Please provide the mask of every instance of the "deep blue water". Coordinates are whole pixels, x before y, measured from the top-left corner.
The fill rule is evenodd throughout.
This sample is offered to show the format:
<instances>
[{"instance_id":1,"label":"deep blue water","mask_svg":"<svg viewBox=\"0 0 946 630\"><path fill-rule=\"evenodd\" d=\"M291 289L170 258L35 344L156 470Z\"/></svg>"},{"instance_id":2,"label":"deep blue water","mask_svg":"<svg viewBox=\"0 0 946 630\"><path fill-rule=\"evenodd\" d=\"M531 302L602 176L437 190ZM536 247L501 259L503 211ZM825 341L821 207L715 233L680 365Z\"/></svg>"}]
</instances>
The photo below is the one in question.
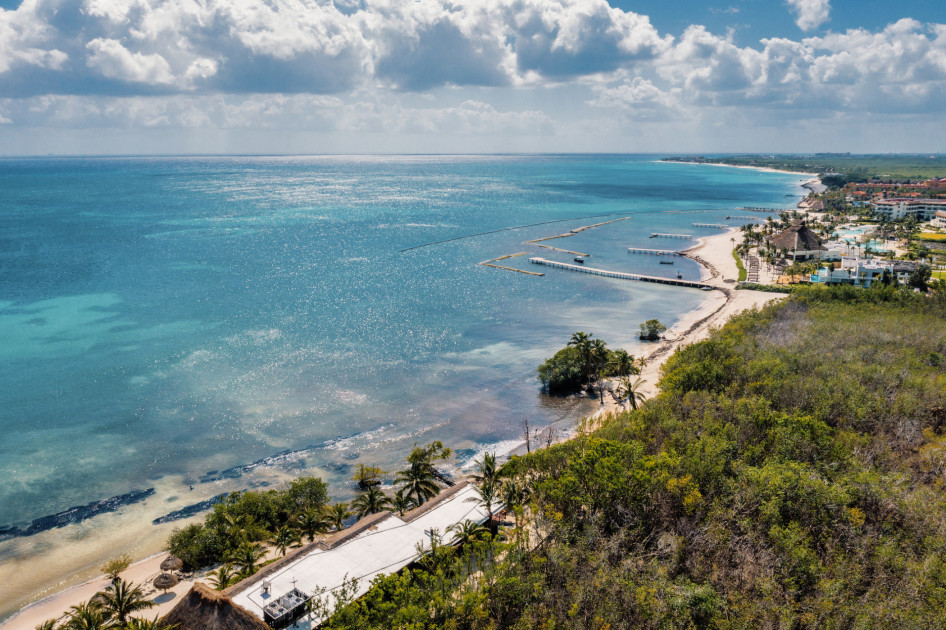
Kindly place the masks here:
<instances>
[{"instance_id":1,"label":"deep blue water","mask_svg":"<svg viewBox=\"0 0 946 630\"><path fill-rule=\"evenodd\" d=\"M683 247L683 243L647 239L651 232L715 233L691 222L718 223L738 205L789 206L799 192L797 176L655 162L647 156L531 156L523 157L258 157L0 160L0 503L0 525L23 525L38 517L178 476L194 501L253 481L209 482L220 471L291 449L315 448L291 458L297 470L312 467L331 480L341 497L350 466L362 462L394 467L414 442L442 439L468 453L517 436L523 417L540 426L590 410L588 402L550 399L540 394L534 368L579 328L634 351L637 323L654 316L669 323L699 304L701 292L541 269L544 278L476 266L481 261L517 251L568 261L570 256L522 243L624 215L632 217L549 244L592 254L593 265L618 270L700 277L689 260L663 269L653 257L628 255L626 247ZM399 252L424 243L559 219L574 220L492 233ZM504 264L535 270L524 255Z\"/></svg>"}]
</instances>

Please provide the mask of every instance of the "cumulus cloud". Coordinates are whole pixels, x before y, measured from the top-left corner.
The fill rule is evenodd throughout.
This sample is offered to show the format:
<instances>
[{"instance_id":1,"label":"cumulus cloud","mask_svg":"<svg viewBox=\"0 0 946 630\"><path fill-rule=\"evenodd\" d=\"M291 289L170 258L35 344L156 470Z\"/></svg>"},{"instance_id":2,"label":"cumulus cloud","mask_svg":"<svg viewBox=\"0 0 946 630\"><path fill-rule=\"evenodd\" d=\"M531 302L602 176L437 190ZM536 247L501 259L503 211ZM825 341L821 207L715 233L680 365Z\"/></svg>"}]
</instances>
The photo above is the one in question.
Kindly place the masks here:
<instances>
[{"instance_id":1,"label":"cumulus cloud","mask_svg":"<svg viewBox=\"0 0 946 630\"><path fill-rule=\"evenodd\" d=\"M111 39L96 38L86 45L90 53L87 59L87 65L108 78L134 82L141 82L155 84L170 84L174 78L168 63L161 55L153 54L132 53L119 42Z\"/></svg>"},{"instance_id":2,"label":"cumulus cloud","mask_svg":"<svg viewBox=\"0 0 946 630\"><path fill-rule=\"evenodd\" d=\"M796 16L796 23L798 27L805 31L811 30L821 25L829 19L830 11L830 0L786 0Z\"/></svg>"}]
</instances>

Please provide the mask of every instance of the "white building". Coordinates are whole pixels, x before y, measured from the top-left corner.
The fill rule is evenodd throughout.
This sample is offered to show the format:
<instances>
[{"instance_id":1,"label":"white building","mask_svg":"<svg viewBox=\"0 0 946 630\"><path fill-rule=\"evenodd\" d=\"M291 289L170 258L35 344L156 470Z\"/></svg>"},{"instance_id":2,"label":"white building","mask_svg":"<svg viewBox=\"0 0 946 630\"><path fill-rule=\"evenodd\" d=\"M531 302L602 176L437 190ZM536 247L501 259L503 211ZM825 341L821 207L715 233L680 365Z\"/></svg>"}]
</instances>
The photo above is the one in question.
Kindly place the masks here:
<instances>
[{"instance_id":1,"label":"white building","mask_svg":"<svg viewBox=\"0 0 946 630\"><path fill-rule=\"evenodd\" d=\"M885 271L890 272L902 286L909 280L910 275L920 267L919 263L908 261L888 261L872 259L865 259L844 256L841 262L840 268L824 267L810 277L813 283L837 284L848 284L869 289L872 283L882 280Z\"/></svg>"},{"instance_id":2,"label":"white building","mask_svg":"<svg viewBox=\"0 0 946 630\"><path fill-rule=\"evenodd\" d=\"M896 220L915 215L918 221L927 221L933 219L936 212L946 210L946 200L936 199L918 199L893 198L873 201L873 206L878 213L888 220Z\"/></svg>"},{"instance_id":3,"label":"white building","mask_svg":"<svg viewBox=\"0 0 946 630\"><path fill-rule=\"evenodd\" d=\"M938 210L934 213L934 217L931 221L931 226L937 228L942 228L946 229L946 209Z\"/></svg>"}]
</instances>

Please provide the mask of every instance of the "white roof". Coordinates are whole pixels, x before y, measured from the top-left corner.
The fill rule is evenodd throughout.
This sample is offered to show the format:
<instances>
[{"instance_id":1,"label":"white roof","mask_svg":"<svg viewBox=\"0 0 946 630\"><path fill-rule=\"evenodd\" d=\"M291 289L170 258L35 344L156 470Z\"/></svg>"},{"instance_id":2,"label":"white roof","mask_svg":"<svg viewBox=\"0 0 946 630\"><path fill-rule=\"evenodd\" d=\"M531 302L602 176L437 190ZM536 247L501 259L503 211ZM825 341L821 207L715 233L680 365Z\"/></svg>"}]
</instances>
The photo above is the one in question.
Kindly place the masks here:
<instances>
[{"instance_id":1,"label":"white roof","mask_svg":"<svg viewBox=\"0 0 946 630\"><path fill-rule=\"evenodd\" d=\"M262 619L264 606L296 588L311 596L322 589L328 592L341 586L346 579L358 578L356 596L364 595L376 575L396 572L418 557L416 548L419 543L429 550L430 530L434 527L447 541L452 537L445 532L449 526L469 520L484 522L489 513L481 506L474 486L468 485L412 521L406 522L392 513L358 535L330 550L315 549L245 590L231 597L235 603ZM270 584L270 592L264 595L262 591L262 583Z\"/></svg>"}]
</instances>

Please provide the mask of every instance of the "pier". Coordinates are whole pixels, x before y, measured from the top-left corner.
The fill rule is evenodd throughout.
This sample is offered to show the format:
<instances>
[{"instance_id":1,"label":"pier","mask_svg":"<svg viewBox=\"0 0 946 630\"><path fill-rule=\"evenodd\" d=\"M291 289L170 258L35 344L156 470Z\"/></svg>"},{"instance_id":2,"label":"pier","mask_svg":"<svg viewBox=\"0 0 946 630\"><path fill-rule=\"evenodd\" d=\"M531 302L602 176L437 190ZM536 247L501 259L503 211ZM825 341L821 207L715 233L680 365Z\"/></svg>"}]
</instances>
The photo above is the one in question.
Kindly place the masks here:
<instances>
[{"instance_id":1,"label":"pier","mask_svg":"<svg viewBox=\"0 0 946 630\"><path fill-rule=\"evenodd\" d=\"M692 227L710 228L714 228L723 229L730 227L726 224L704 223L692 223Z\"/></svg>"},{"instance_id":2,"label":"pier","mask_svg":"<svg viewBox=\"0 0 946 630\"><path fill-rule=\"evenodd\" d=\"M527 254L527 252L520 252L518 253L506 255L478 263L478 265L496 268L520 273L535 276L544 276L543 273L532 272L502 265L494 264L497 261L505 260L511 258L522 256Z\"/></svg>"},{"instance_id":3,"label":"pier","mask_svg":"<svg viewBox=\"0 0 946 630\"><path fill-rule=\"evenodd\" d=\"M604 270L580 265L559 262L537 257L529 258L531 263L548 267L620 279L663 284L708 290L715 289L712 285L701 282L628 273Z\"/></svg>"},{"instance_id":4,"label":"pier","mask_svg":"<svg viewBox=\"0 0 946 630\"><path fill-rule=\"evenodd\" d=\"M737 207L736 210L748 211L766 213L776 213L791 212L791 209L780 209L761 207Z\"/></svg>"},{"instance_id":5,"label":"pier","mask_svg":"<svg viewBox=\"0 0 946 630\"><path fill-rule=\"evenodd\" d=\"M692 235L686 234L660 233L651 233L649 238L664 238L681 239L688 240L692 239Z\"/></svg>"},{"instance_id":6,"label":"pier","mask_svg":"<svg viewBox=\"0 0 946 630\"><path fill-rule=\"evenodd\" d=\"M731 215L726 217L727 220L732 219L751 220L760 221L761 219L755 216L739 215Z\"/></svg>"},{"instance_id":7,"label":"pier","mask_svg":"<svg viewBox=\"0 0 946 630\"><path fill-rule=\"evenodd\" d=\"M670 250L651 249L641 248L636 248L628 247L627 249L629 253L662 256L683 256L684 254L678 251Z\"/></svg>"}]
</instances>

